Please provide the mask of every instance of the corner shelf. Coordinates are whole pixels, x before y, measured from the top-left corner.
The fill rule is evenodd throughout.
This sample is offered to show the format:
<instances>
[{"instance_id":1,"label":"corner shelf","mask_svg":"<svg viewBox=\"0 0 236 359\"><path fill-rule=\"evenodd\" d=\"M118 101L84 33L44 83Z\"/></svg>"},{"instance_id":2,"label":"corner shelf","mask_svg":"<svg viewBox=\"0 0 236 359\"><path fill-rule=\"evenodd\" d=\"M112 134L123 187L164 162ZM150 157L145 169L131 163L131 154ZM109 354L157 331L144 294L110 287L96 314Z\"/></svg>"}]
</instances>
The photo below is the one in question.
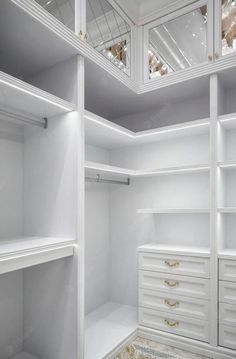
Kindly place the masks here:
<instances>
[{"instance_id":1,"label":"corner shelf","mask_svg":"<svg viewBox=\"0 0 236 359\"><path fill-rule=\"evenodd\" d=\"M144 209L138 209L135 211L139 214L199 214L203 213L207 214L211 213L209 209L201 208L146 208Z\"/></svg>"},{"instance_id":2,"label":"corner shelf","mask_svg":"<svg viewBox=\"0 0 236 359\"><path fill-rule=\"evenodd\" d=\"M0 108L9 109L15 111L19 111L20 113L35 116L39 120L45 118L54 116L76 110L76 105L61 99L55 96L26 83L20 80L1 71L0 72L0 91L2 95L0 101Z\"/></svg>"},{"instance_id":3,"label":"corner shelf","mask_svg":"<svg viewBox=\"0 0 236 359\"><path fill-rule=\"evenodd\" d=\"M25 268L36 265L66 257L73 256L76 242L72 239L63 238L43 237L17 237L15 238L11 238L4 240L0 240L0 274Z\"/></svg>"}]
</instances>

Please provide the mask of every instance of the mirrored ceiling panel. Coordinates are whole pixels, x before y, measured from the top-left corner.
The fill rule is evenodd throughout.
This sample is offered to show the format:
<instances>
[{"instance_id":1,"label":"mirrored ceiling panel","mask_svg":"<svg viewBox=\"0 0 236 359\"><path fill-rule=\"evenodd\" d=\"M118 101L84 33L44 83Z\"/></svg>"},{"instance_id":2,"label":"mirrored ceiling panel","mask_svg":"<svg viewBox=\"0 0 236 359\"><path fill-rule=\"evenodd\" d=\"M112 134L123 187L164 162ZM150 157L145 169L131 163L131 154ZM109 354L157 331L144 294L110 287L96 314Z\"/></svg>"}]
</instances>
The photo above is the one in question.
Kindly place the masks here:
<instances>
[{"instance_id":1,"label":"mirrored ceiling panel","mask_svg":"<svg viewBox=\"0 0 236 359\"><path fill-rule=\"evenodd\" d=\"M52 15L55 17L66 26L73 31L75 31L75 0L34 0Z\"/></svg>"},{"instance_id":2,"label":"mirrored ceiling panel","mask_svg":"<svg viewBox=\"0 0 236 359\"><path fill-rule=\"evenodd\" d=\"M230 53L236 52L236 1L230 0L222 0L222 55L232 54Z\"/></svg>"},{"instance_id":3,"label":"mirrored ceiling panel","mask_svg":"<svg viewBox=\"0 0 236 359\"><path fill-rule=\"evenodd\" d=\"M87 0L87 42L95 49L99 52L116 66L128 75L130 75L131 57L131 29L129 25L115 9L110 4L107 0Z\"/></svg>"},{"instance_id":4,"label":"mirrored ceiling panel","mask_svg":"<svg viewBox=\"0 0 236 359\"><path fill-rule=\"evenodd\" d=\"M149 67L149 77L150 79L162 76L174 72L185 69L203 62L207 59L207 5L169 21L161 24L149 30L149 49L148 53Z\"/></svg>"}]
</instances>

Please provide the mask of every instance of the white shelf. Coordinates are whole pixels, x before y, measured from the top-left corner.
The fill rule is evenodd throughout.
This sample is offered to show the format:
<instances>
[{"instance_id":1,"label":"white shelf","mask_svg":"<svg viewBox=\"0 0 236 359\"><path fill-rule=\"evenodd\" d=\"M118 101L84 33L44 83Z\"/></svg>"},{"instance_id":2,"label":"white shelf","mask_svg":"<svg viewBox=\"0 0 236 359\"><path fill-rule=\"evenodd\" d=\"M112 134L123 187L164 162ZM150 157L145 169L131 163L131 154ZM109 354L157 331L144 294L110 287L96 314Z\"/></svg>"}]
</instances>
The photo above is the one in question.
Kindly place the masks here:
<instances>
[{"instance_id":1,"label":"white shelf","mask_svg":"<svg viewBox=\"0 0 236 359\"><path fill-rule=\"evenodd\" d=\"M89 161L85 161L85 168L87 171L87 173L95 174L100 173L116 175L125 175L129 177L146 177L162 175L182 174L195 173L207 172L211 168L206 164L193 166L193 165L174 167L161 168L157 169L139 170L131 170L99 163Z\"/></svg>"},{"instance_id":2,"label":"white shelf","mask_svg":"<svg viewBox=\"0 0 236 359\"><path fill-rule=\"evenodd\" d=\"M205 119L183 123L171 126L167 126L160 128L136 133L114 123L92 113L88 111L85 111L85 135L86 143L111 149L129 146L149 143L157 141L188 136L200 135L209 132L209 119Z\"/></svg>"},{"instance_id":3,"label":"white shelf","mask_svg":"<svg viewBox=\"0 0 236 359\"><path fill-rule=\"evenodd\" d=\"M4 240L0 240L0 274L24 268L70 256L74 255L75 240L72 239L47 237L18 237L16 238L11 238Z\"/></svg>"},{"instance_id":4,"label":"white shelf","mask_svg":"<svg viewBox=\"0 0 236 359\"><path fill-rule=\"evenodd\" d=\"M220 207L222 208L218 208L218 212L221 213L230 213L228 214L233 213L231 214L235 213L236 213L236 207Z\"/></svg>"},{"instance_id":5,"label":"white shelf","mask_svg":"<svg viewBox=\"0 0 236 359\"><path fill-rule=\"evenodd\" d=\"M236 161L232 160L228 161L218 162L218 164L219 168L223 169L230 170L236 169Z\"/></svg>"},{"instance_id":6,"label":"white shelf","mask_svg":"<svg viewBox=\"0 0 236 359\"><path fill-rule=\"evenodd\" d=\"M184 255L193 256L210 257L210 249L208 248L203 247L183 246L163 245L159 244L151 243L138 247L138 252L147 252L154 253L156 252L166 254L171 254Z\"/></svg>"},{"instance_id":7,"label":"white shelf","mask_svg":"<svg viewBox=\"0 0 236 359\"><path fill-rule=\"evenodd\" d=\"M204 213L208 214L210 212L209 209L201 208L147 208L143 209L138 209L135 211L139 214L199 214Z\"/></svg>"},{"instance_id":8,"label":"white shelf","mask_svg":"<svg viewBox=\"0 0 236 359\"><path fill-rule=\"evenodd\" d=\"M219 121L222 125L224 128L228 129L232 129L236 128L236 113L233 113L229 114L223 115L219 117Z\"/></svg>"},{"instance_id":9,"label":"white shelf","mask_svg":"<svg viewBox=\"0 0 236 359\"><path fill-rule=\"evenodd\" d=\"M12 359L36 359L38 358L28 353L24 352L21 353L13 357L15 358Z\"/></svg>"},{"instance_id":10,"label":"white shelf","mask_svg":"<svg viewBox=\"0 0 236 359\"><path fill-rule=\"evenodd\" d=\"M0 91L2 95L0 99L0 109L2 108L12 110L21 114L31 115L39 120L45 118L47 118L72 111L76 109L75 105L69 102L63 100L57 97L13 77L5 73L0 71Z\"/></svg>"},{"instance_id":11,"label":"white shelf","mask_svg":"<svg viewBox=\"0 0 236 359\"><path fill-rule=\"evenodd\" d=\"M226 248L221 250L220 250L218 254L218 258L225 259L229 259L236 260L236 249L232 249Z\"/></svg>"}]
</instances>

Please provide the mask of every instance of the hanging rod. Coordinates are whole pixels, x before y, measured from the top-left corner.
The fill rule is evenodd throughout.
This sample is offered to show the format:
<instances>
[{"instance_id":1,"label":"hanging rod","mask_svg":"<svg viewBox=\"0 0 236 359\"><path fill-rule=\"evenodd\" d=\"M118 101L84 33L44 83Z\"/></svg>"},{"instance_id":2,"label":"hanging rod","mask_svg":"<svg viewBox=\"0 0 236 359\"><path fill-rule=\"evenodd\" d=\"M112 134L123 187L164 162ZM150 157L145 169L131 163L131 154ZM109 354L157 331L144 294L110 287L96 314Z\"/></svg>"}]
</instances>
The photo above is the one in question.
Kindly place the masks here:
<instances>
[{"instance_id":1,"label":"hanging rod","mask_svg":"<svg viewBox=\"0 0 236 359\"><path fill-rule=\"evenodd\" d=\"M129 186L130 184L130 180L128 177L127 181L119 181L115 180L103 179L101 178L100 173L99 175L98 173L96 178L92 177L85 177L85 181L87 182L96 183L115 184L120 185L125 185Z\"/></svg>"},{"instance_id":2,"label":"hanging rod","mask_svg":"<svg viewBox=\"0 0 236 359\"><path fill-rule=\"evenodd\" d=\"M11 111L8 109L6 109L1 106L0 111L0 119L3 120L7 120L14 123L19 123L25 124L32 125L44 128L47 128L47 122L48 122L47 118L43 118L42 120L36 118L30 117L27 116L22 114Z\"/></svg>"}]
</instances>

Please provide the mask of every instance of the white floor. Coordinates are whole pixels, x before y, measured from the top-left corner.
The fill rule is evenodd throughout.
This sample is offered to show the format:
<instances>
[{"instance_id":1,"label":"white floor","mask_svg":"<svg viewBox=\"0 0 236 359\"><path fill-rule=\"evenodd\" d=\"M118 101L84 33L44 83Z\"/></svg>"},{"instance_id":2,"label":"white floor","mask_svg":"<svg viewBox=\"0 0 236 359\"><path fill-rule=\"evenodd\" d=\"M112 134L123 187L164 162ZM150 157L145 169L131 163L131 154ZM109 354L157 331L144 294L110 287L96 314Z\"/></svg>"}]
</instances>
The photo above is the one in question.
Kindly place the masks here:
<instances>
[{"instance_id":1,"label":"white floor","mask_svg":"<svg viewBox=\"0 0 236 359\"><path fill-rule=\"evenodd\" d=\"M108 302L93 312L86 316L86 322L85 352L85 359L101 359L117 346L136 330L138 325L138 319L137 308L112 302Z\"/></svg>"}]
</instances>

